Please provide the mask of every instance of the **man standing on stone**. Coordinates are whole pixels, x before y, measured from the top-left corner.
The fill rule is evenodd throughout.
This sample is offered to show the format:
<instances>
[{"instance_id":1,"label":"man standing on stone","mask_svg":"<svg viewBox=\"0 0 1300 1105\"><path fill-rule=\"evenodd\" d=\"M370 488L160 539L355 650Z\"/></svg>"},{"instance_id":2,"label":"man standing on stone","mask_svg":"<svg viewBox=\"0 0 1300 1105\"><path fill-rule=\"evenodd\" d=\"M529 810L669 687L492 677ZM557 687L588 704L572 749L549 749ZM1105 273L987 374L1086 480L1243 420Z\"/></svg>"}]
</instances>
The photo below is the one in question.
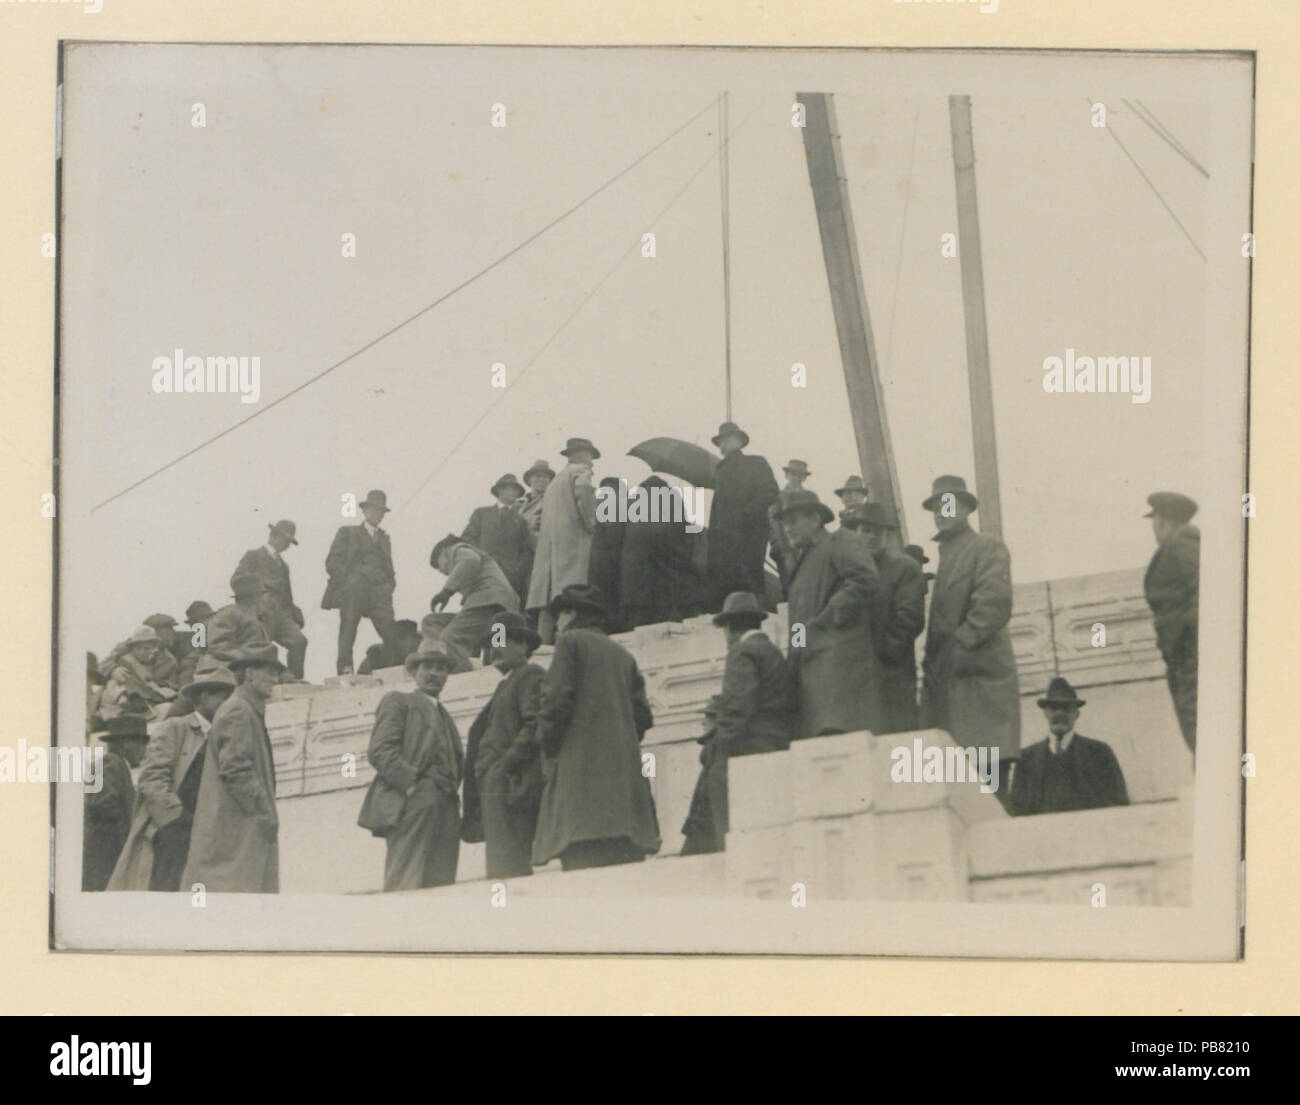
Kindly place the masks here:
<instances>
[{"instance_id":1,"label":"man standing on stone","mask_svg":"<svg viewBox=\"0 0 1300 1105\"><path fill-rule=\"evenodd\" d=\"M779 518L785 526L793 549L792 577L788 591L789 645L788 656L798 683L800 716L795 735L800 738L865 730L882 733L885 720L878 664L872 642L871 607L879 582L876 566L860 536L851 532L828 533L824 527L834 516L812 491L797 491L785 495Z\"/></svg>"},{"instance_id":2,"label":"man standing on stone","mask_svg":"<svg viewBox=\"0 0 1300 1105\"><path fill-rule=\"evenodd\" d=\"M1078 697L1066 678L1056 677L1051 680L1046 695L1036 701L1044 712L1049 728L1049 738L1026 747L1020 756L1013 776L1007 808L1012 815L1031 815L1097 808L1129 804L1123 774L1112 750L1106 743L1077 734L1074 728L1084 701Z\"/></svg>"},{"instance_id":3,"label":"man standing on stone","mask_svg":"<svg viewBox=\"0 0 1300 1105\"><path fill-rule=\"evenodd\" d=\"M474 510L460 538L493 557L517 593L521 607L527 596L531 571L533 538L527 522L516 507L526 489L510 474L505 474L491 487L491 493L497 501L494 505L480 507Z\"/></svg>"},{"instance_id":4,"label":"man standing on stone","mask_svg":"<svg viewBox=\"0 0 1300 1105\"><path fill-rule=\"evenodd\" d=\"M187 860L180 886L187 890L200 883L209 892L277 893L279 889L278 821L274 759L264 717L266 703L283 670L273 643L240 650L229 662L238 686L214 714L205 749Z\"/></svg>"},{"instance_id":5,"label":"man standing on stone","mask_svg":"<svg viewBox=\"0 0 1300 1105\"><path fill-rule=\"evenodd\" d=\"M454 594L461 594L461 608L441 632L442 639L454 642L472 655L478 652L488 627L500 613L519 611L518 597L503 571L492 556L450 533L433 548L430 564L447 577L442 588L431 601L431 611L438 614Z\"/></svg>"},{"instance_id":6,"label":"man standing on stone","mask_svg":"<svg viewBox=\"0 0 1300 1105\"><path fill-rule=\"evenodd\" d=\"M289 568L282 555L290 545L297 545L295 524L286 518L271 525L267 543L244 553L235 574L247 573L257 576L262 582L266 592L262 615L268 636L272 641L286 649L286 665L294 677L301 680L303 676L307 639L302 632L305 617L293 601Z\"/></svg>"},{"instance_id":7,"label":"man standing on stone","mask_svg":"<svg viewBox=\"0 0 1300 1105\"><path fill-rule=\"evenodd\" d=\"M959 476L941 476L934 481L931 494L922 505L933 514L941 554L931 603L923 666L923 712L925 725L944 730L963 748L998 748L1002 779L1007 777L1007 765L1018 755L1020 744L1020 712L1017 666L1007 626L1012 613L1012 588L1009 550L999 539L974 532L968 518L979 504Z\"/></svg>"},{"instance_id":8,"label":"man standing on stone","mask_svg":"<svg viewBox=\"0 0 1300 1105\"><path fill-rule=\"evenodd\" d=\"M772 557L778 568L783 589L788 586L791 560L791 549L783 526L777 518L781 504L779 496L769 507L769 537ZM806 463L800 459L791 459L783 470L786 477L786 485L779 490L781 495L800 490L811 473Z\"/></svg>"},{"instance_id":9,"label":"man standing on stone","mask_svg":"<svg viewBox=\"0 0 1300 1105\"><path fill-rule=\"evenodd\" d=\"M728 646L721 691L712 703L714 710L712 730L701 758L702 767L683 832L686 838L682 855L722 851L729 826L728 760L733 757L783 750L789 746L796 701L793 675L778 647L762 632L761 625L767 615L752 592L738 592L728 596L721 612L713 618L714 624L723 628Z\"/></svg>"},{"instance_id":10,"label":"man standing on stone","mask_svg":"<svg viewBox=\"0 0 1300 1105\"><path fill-rule=\"evenodd\" d=\"M257 575L250 572L236 572L230 581L234 603L225 606L206 621L207 654L226 663L247 648L272 644L263 617L268 600L265 586Z\"/></svg>"},{"instance_id":11,"label":"man standing on stone","mask_svg":"<svg viewBox=\"0 0 1300 1105\"><path fill-rule=\"evenodd\" d=\"M357 629L362 618L369 618L385 645L395 647L395 619L392 600L395 587L395 577L389 535L379 527L388 510L384 491L372 490L360 504L364 520L358 525L339 527L325 561L328 581L321 608L340 610L340 623L336 669L338 674L354 674L353 651Z\"/></svg>"},{"instance_id":12,"label":"man standing on stone","mask_svg":"<svg viewBox=\"0 0 1300 1105\"><path fill-rule=\"evenodd\" d=\"M551 600L571 584L587 583L592 539L596 517L596 502L592 465L601 453L586 438L570 438L562 452L568 462L548 487L543 500L542 517L526 607L529 612L536 611L538 628L545 644L553 643L555 636L555 619L550 607Z\"/></svg>"},{"instance_id":13,"label":"man standing on stone","mask_svg":"<svg viewBox=\"0 0 1300 1105\"><path fill-rule=\"evenodd\" d=\"M82 891L105 890L129 831L136 796L131 771L139 765L147 743L146 717L142 714L122 713L97 726L92 723L93 737L107 746L97 779L89 780L97 789L88 788L84 796L83 819Z\"/></svg>"},{"instance_id":14,"label":"man standing on stone","mask_svg":"<svg viewBox=\"0 0 1300 1105\"><path fill-rule=\"evenodd\" d=\"M462 840L472 842L464 828L477 821L486 849L486 876L493 879L532 875L531 851L538 818L542 781L539 749L535 734L545 670L528 660L541 639L518 613L502 613L485 633L493 663L503 678L470 729L467 740Z\"/></svg>"},{"instance_id":15,"label":"man standing on stone","mask_svg":"<svg viewBox=\"0 0 1300 1105\"><path fill-rule=\"evenodd\" d=\"M528 524L533 546L535 549L540 529L543 501L546 490L557 475L546 460L539 459L523 474L523 481L528 487L528 491L514 506Z\"/></svg>"},{"instance_id":16,"label":"man standing on stone","mask_svg":"<svg viewBox=\"0 0 1300 1105\"><path fill-rule=\"evenodd\" d=\"M1153 615L1158 646L1166 664L1168 685L1182 735L1190 750L1195 753L1197 709L1198 660L1199 529L1189 524L1199 506L1191 498L1177 492L1156 492L1148 498L1157 548L1145 574L1144 593Z\"/></svg>"},{"instance_id":17,"label":"man standing on stone","mask_svg":"<svg viewBox=\"0 0 1300 1105\"><path fill-rule=\"evenodd\" d=\"M642 676L632 655L604 634L605 604L598 590L587 584L571 584L552 600L552 612L557 618L558 641L544 682L537 736L547 764L532 861L538 867L559 856L564 870L637 862L658 851L661 842L650 784L642 769L640 741L653 722Z\"/></svg>"},{"instance_id":18,"label":"man standing on stone","mask_svg":"<svg viewBox=\"0 0 1300 1105\"><path fill-rule=\"evenodd\" d=\"M886 547L887 531L897 528L888 521L883 504L867 503L841 512L842 525L860 533L875 563L880 581L872 606L871 628L876 655L880 665L881 689L884 720L880 733L906 732L919 729L915 649L916 641L925 624L925 580L919 564L912 557L888 551Z\"/></svg>"},{"instance_id":19,"label":"man standing on stone","mask_svg":"<svg viewBox=\"0 0 1300 1105\"><path fill-rule=\"evenodd\" d=\"M463 751L454 721L438 699L453 664L442 642L426 640L406 660L407 670L414 676L416 687L411 691L390 691L379 701L367 756L376 773L363 801L357 824L386 839L387 848L384 872L384 891L418 889L454 883L458 864L460 824L459 790L463 771Z\"/></svg>"},{"instance_id":20,"label":"man standing on stone","mask_svg":"<svg viewBox=\"0 0 1300 1105\"><path fill-rule=\"evenodd\" d=\"M197 706L191 714L167 720L157 727L146 749L137 788L137 802L130 834L107 887L111 890L146 891L179 891L188 854L198 793L202 777L206 738L216 711L236 688L235 675L213 658L204 658L193 681L183 688L182 695Z\"/></svg>"},{"instance_id":21,"label":"man standing on stone","mask_svg":"<svg viewBox=\"0 0 1300 1105\"><path fill-rule=\"evenodd\" d=\"M707 574L711 596L709 610L719 610L728 594L737 591L748 591L762 597L765 593L764 562L770 530L769 509L778 498L779 489L768 462L761 456L743 454L750 437L733 422L724 422L712 440L723 456L716 469L707 540Z\"/></svg>"}]
</instances>

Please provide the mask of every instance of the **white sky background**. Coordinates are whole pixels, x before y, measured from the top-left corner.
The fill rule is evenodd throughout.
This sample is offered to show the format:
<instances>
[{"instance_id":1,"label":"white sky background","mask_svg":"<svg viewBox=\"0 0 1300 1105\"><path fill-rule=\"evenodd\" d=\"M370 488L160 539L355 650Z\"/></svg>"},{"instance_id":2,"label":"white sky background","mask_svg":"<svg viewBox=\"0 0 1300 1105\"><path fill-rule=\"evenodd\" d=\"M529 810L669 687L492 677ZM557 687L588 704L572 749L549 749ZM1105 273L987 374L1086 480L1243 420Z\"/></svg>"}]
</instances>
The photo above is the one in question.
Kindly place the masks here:
<instances>
[{"instance_id":1,"label":"white sky background","mask_svg":"<svg viewBox=\"0 0 1300 1105\"><path fill-rule=\"evenodd\" d=\"M973 475L959 262L940 256L940 234L957 231L947 94L971 93L1005 532L1018 582L1145 565L1153 544L1143 499L1162 487L1204 498L1205 265L1107 132L1091 127L1088 99L1107 100L1114 128L1204 251L1212 234L1238 242L1249 212L1210 212L1208 183L1122 105L1139 97L1212 174L1244 171L1215 161L1207 79L1224 76L1224 61L889 53L81 46L70 50L65 73L63 273L63 647L102 653L154 610L180 616L192 598L223 605L234 565L280 516L295 520L301 545L289 552L296 598L307 616L309 679L333 673L337 613L320 611L324 560L344 492L388 491L399 617L420 618L442 578L427 565L432 543L462 526L498 476L545 456L558 469L566 436L590 436L603 453L596 472L640 481L650 470L625 451L643 438L667 434L707 444L723 415L723 316L716 113L712 110L585 207L483 279L303 392L93 514L89 508L362 346L522 241L729 89L734 415L777 471L792 455L807 459L824 500L858 464L800 132L789 124L795 91L833 91L910 539L935 552L921 500L938 473ZM188 354L261 356L261 405L229 395L154 395L151 361L179 346ZM1042 360L1069 347L1090 355L1150 355L1154 398L1044 394ZM558 327L647 230L658 235L654 261L633 252L557 337ZM702 164L707 166L663 220L651 220ZM490 388L490 365L507 364L508 393ZM808 389L790 388L790 365L808 365ZM489 126L492 103L507 105L509 126ZM479 427L449 458L454 442L498 399ZM192 103L205 103L207 128L190 127ZM1233 407L1215 414L1234 434L1242 423ZM340 256L343 233L357 235L357 258ZM374 636L364 623L355 659Z\"/></svg>"}]
</instances>

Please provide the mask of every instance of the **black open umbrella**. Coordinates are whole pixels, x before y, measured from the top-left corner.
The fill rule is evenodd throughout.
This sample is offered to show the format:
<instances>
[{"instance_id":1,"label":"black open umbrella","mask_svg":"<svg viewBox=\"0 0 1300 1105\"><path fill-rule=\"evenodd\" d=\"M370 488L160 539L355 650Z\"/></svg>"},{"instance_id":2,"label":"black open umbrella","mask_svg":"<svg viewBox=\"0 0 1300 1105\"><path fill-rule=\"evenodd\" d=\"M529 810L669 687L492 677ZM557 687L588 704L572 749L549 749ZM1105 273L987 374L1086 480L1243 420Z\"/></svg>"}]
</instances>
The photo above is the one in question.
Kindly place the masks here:
<instances>
[{"instance_id":1,"label":"black open umbrella","mask_svg":"<svg viewBox=\"0 0 1300 1105\"><path fill-rule=\"evenodd\" d=\"M645 461L653 470L678 477L697 487L713 488L715 484L715 472L719 457L702 447L686 441L669 437L656 437L642 442L630 449L629 454Z\"/></svg>"}]
</instances>

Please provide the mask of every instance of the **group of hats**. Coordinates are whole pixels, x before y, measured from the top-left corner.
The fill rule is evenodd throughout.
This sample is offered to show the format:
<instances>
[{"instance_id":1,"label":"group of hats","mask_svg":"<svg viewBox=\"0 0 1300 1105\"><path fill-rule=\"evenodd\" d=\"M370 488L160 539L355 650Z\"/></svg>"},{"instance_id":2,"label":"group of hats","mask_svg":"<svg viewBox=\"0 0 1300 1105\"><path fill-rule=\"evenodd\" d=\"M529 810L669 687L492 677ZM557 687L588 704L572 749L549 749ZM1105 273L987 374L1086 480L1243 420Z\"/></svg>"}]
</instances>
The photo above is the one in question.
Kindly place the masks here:
<instances>
[{"instance_id":1,"label":"group of hats","mask_svg":"<svg viewBox=\"0 0 1300 1105\"><path fill-rule=\"evenodd\" d=\"M524 485L535 475L544 474L553 479L557 474L545 459L539 459L523 473L522 483L511 473L504 474L491 486L490 493L495 497L502 488L513 486L522 495L528 490ZM600 452L589 439L577 437L567 439L565 448L559 452L566 457L579 452L589 453L595 459L601 456Z\"/></svg>"}]
</instances>

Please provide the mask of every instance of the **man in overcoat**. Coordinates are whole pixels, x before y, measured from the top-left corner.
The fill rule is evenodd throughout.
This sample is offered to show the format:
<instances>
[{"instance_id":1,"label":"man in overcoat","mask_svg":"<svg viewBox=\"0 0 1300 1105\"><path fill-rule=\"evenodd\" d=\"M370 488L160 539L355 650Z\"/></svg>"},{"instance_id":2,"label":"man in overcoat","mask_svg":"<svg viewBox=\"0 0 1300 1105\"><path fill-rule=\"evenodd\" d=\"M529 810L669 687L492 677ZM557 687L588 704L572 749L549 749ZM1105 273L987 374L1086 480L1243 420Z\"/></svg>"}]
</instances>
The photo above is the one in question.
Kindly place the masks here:
<instances>
[{"instance_id":1,"label":"man in overcoat","mask_svg":"<svg viewBox=\"0 0 1300 1105\"><path fill-rule=\"evenodd\" d=\"M1111 748L1104 742L1088 738L1074 731L1080 710L1085 703L1063 676L1051 679L1046 695L1036 701L1044 712L1049 728L1049 737L1025 748L1017 762L1007 806L1011 815L1033 815L1129 804L1123 773Z\"/></svg>"},{"instance_id":2,"label":"man in overcoat","mask_svg":"<svg viewBox=\"0 0 1300 1105\"><path fill-rule=\"evenodd\" d=\"M1148 499L1157 546L1144 578L1144 594L1153 614L1158 646L1166 664L1168 685L1182 735L1190 750L1195 753L1196 733L1198 667L1199 529L1189 524L1198 509L1193 499L1176 492L1155 492Z\"/></svg>"},{"instance_id":3,"label":"man in overcoat","mask_svg":"<svg viewBox=\"0 0 1300 1105\"><path fill-rule=\"evenodd\" d=\"M253 572L235 572L230 581L234 602L223 607L210 617L205 624L208 655L227 664L231 658L247 649L272 644L263 616L267 601L266 587L260 578Z\"/></svg>"},{"instance_id":4,"label":"man in overcoat","mask_svg":"<svg viewBox=\"0 0 1300 1105\"><path fill-rule=\"evenodd\" d=\"M380 700L367 755L376 772L362 804L357 824L386 839L387 846L384 873L384 891L418 889L454 883L458 864L460 824L459 790L463 771L463 752L456 724L438 699L454 662L441 642L426 639L405 663L417 682L414 691L390 691Z\"/></svg>"},{"instance_id":5,"label":"man in overcoat","mask_svg":"<svg viewBox=\"0 0 1300 1105\"><path fill-rule=\"evenodd\" d=\"M338 609L340 613L337 664L337 674L353 674L353 650L357 629L362 618L369 618L385 645L396 647L395 619L392 600L395 587L395 576L389 535L379 527L383 517L389 510L383 490L371 490L360 505L364 520L356 525L339 527L325 561L328 583L321 602L323 610Z\"/></svg>"},{"instance_id":6,"label":"man in overcoat","mask_svg":"<svg viewBox=\"0 0 1300 1105\"><path fill-rule=\"evenodd\" d=\"M532 859L537 867L559 856L564 870L640 861L659 850L661 842L650 784L642 769L640 741L653 722L643 679L633 656L604 633L605 602L596 589L587 584L571 584L552 600L552 611L557 617L558 639L544 683L537 734L544 756L544 785Z\"/></svg>"},{"instance_id":7,"label":"man in overcoat","mask_svg":"<svg viewBox=\"0 0 1300 1105\"><path fill-rule=\"evenodd\" d=\"M712 440L723 456L717 466L708 527L707 550L707 575L711 592L709 610L719 610L728 594L737 591L748 591L760 596L765 593L764 564L770 529L769 509L778 498L779 489L768 462L761 456L744 454L743 450L750 440L748 434L733 422L723 422Z\"/></svg>"},{"instance_id":8,"label":"man in overcoat","mask_svg":"<svg viewBox=\"0 0 1300 1105\"><path fill-rule=\"evenodd\" d=\"M886 546L887 532L895 527L889 520L882 504L869 502L841 512L842 525L860 533L875 563L880 581L872 605L871 628L876 655L879 662L883 713L882 733L914 731L919 728L917 701L916 640L925 625L925 580L920 565L910 556L889 551Z\"/></svg>"},{"instance_id":9,"label":"man in overcoat","mask_svg":"<svg viewBox=\"0 0 1300 1105\"><path fill-rule=\"evenodd\" d=\"M303 633L304 617L300 608L294 604L289 569L283 555L290 545L298 545L295 523L286 519L270 525L267 543L244 553L236 569L236 575L245 573L255 575L263 584L266 594L263 602L261 616L270 639L286 649L286 666L296 679L303 679L307 639Z\"/></svg>"},{"instance_id":10,"label":"man in overcoat","mask_svg":"<svg viewBox=\"0 0 1300 1105\"><path fill-rule=\"evenodd\" d=\"M940 476L933 482L931 494L922 505L933 514L941 554L931 602L923 665L923 724L947 731L958 745L970 748L998 748L1001 777L1005 779L1008 765L1018 755L1020 744L1020 711L1017 665L1007 626L1012 613L1012 587L1009 550L998 538L974 532L968 519L979 503L959 476Z\"/></svg>"},{"instance_id":11,"label":"man in overcoat","mask_svg":"<svg viewBox=\"0 0 1300 1105\"><path fill-rule=\"evenodd\" d=\"M92 737L107 746L98 778L88 780L83 810L82 891L104 891L128 835L135 799L132 769L139 765L147 742L146 716L136 713L120 713L97 725L92 722Z\"/></svg>"},{"instance_id":12,"label":"man in overcoat","mask_svg":"<svg viewBox=\"0 0 1300 1105\"><path fill-rule=\"evenodd\" d=\"M526 488L510 474L505 474L492 485L491 493L497 501L492 505L475 508L460 538L493 557L516 592L521 608L526 599L531 575L533 538L528 523L516 507Z\"/></svg>"},{"instance_id":13,"label":"man in overcoat","mask_svg":"<svg viewBox=\"0 0 1300 1105\"><path fill-rule=\"evenodd\" d=\"M128 700L136 695L151 710L176 698L176 688L167 679L173 679L179 667L170 653L163 649L158 633L152 626L141 625L128 640L125 649L110 669L100 701L100 710L106 717L121 712L130 712ZM165 656L165 662L159 659Z\"/></svg>"},{"instance_id":14,"label":"man in overcoat","mask_svg":"<svg viewBox=\"0 0 1300 1105\"><path fill-rule=\"evenodd\" d=\"M186 699L197 704L193 712L183 717L169 718L156 728L145 752L137 787L137 801L130 832L108 885L108 890L151 891L179 891L188 854L198 793L201 783L207 734L217 710L236 688L235 676L217 660L205 656L192 681L181 690Z\"/></svg>"},{"instance_id":15,"label":"man in overcoat","mask_svg":"<svg viewBox=\"0 0 1300 1105\"><path fill-rule=\"evenodd\" d=\"M782 750L789 746L796 701L793 675L779 649L760 628L767 615L752 592L738 592L728 596L721 612L713 618L714 624L723 628L728 646L721 692L711 702L713 710L712 727L701 756L701 770L683 830L686 840L681 854L723 851L729 825L728 760L735 757Z\"/></svg>"},{"instance_id":16,"label":"man in overcoat","mask_svg":"<svg viewBox=\"0 0 1300 1105\"><path fill-rule=\"evenodd\" d=\"M785 495L779 518L786 527L793 550L792 576L788 590L789 646L788 657L796 677L799 695L799 719L794 736L802 738L861 730L880 732L885 721L878 664L873 645L870 612L879 583L876 566L859 535L849 532L828 533L824 527L834 516L812 491L797 491Z\"/></svg>"},{"instance_id":17,"label":"man in overcoat","mask_svg":"<svg viewBox=\"0 0 1300 1105\"><path fill-rule=\"evenodd\" d=\"M592 538L596 515L596 501L592 465L601 453L586 438L570 438L562 453L568 460L559 474L548 486L543 501L542 515L526 609L537 612L537 624L544 644L554 643L555 619L550 607L551 600L570 584L587 582Z\"/></svg>"},{"instance_id":18,"label":"man in overcoat","mask_svg":"<svg viewBox=\"0 0 1300 1105\"><path fill-rule=\"evenodd\" d=\"M239 685L214 714L207 740L181 890L201 883L208 892L278 893L279 888L278 821L274 759L264 717L266 703L283 670L275 646L269 643L242 649L228 663Z\"/></svg>"},{"instance_id":19,"label":"man in overcoat","mask_svg":"<svg viewBox=\"0 0 1300 1105\"><path fill-rule=\"evenodd\" d=\"M540 529L543 501L546 490L557 475L545 459L538 459L523 475L523 482L527 485L528 489L524 496L516 502L515 507L528 525L532 540L532 548L535 550Z\"/></svg>"},{"instance_id":20,"label":"man in overcoat","mask_svg":"<svg viewBox=\"0 0 1300 1105\"><path fill-rule=\"evenodd\" d=\"M485 841L487 878L504 878L532 875L532 846L537 824L542 786L540 751L535 734L545 670L528 660L541 638L518 613L501 613L485 635L494 666L504 676L468 732L461 839L467 842Z\"/></svg>"},{"instance_id":21,"label":"man in overcoat","mask_svg":"<svg viewBox=\"0 0 1300 1105\"><path fill-rule=\"evenodd\" d=\"M443 640L454 642L471 655L480 649L486 629L499 613L519 611L518 597L502 569L492 556L450 533L436 544L431 554L431 565L447 576L444 585L431 602L431 611L438 614L454 594L461 594L461 608L440 633Z\"/></svg>"},{"instance_id":22,"label":"man in overcoat","mask_svg":"<svg viewBox=\"0 0 1300 1105\"><path fill-rule=\"evenodd\" d=\"M778 568L782 589L788 586L791 561L791 548L783 526L777 517L781 505L779 496L769 507L769 538L772 558ZM780 489L780 495L803 489L805 482L812 474L805 461L798 459L791 459L783 470L786 477L785 486Z\"/></svg>"}]
</instances>

